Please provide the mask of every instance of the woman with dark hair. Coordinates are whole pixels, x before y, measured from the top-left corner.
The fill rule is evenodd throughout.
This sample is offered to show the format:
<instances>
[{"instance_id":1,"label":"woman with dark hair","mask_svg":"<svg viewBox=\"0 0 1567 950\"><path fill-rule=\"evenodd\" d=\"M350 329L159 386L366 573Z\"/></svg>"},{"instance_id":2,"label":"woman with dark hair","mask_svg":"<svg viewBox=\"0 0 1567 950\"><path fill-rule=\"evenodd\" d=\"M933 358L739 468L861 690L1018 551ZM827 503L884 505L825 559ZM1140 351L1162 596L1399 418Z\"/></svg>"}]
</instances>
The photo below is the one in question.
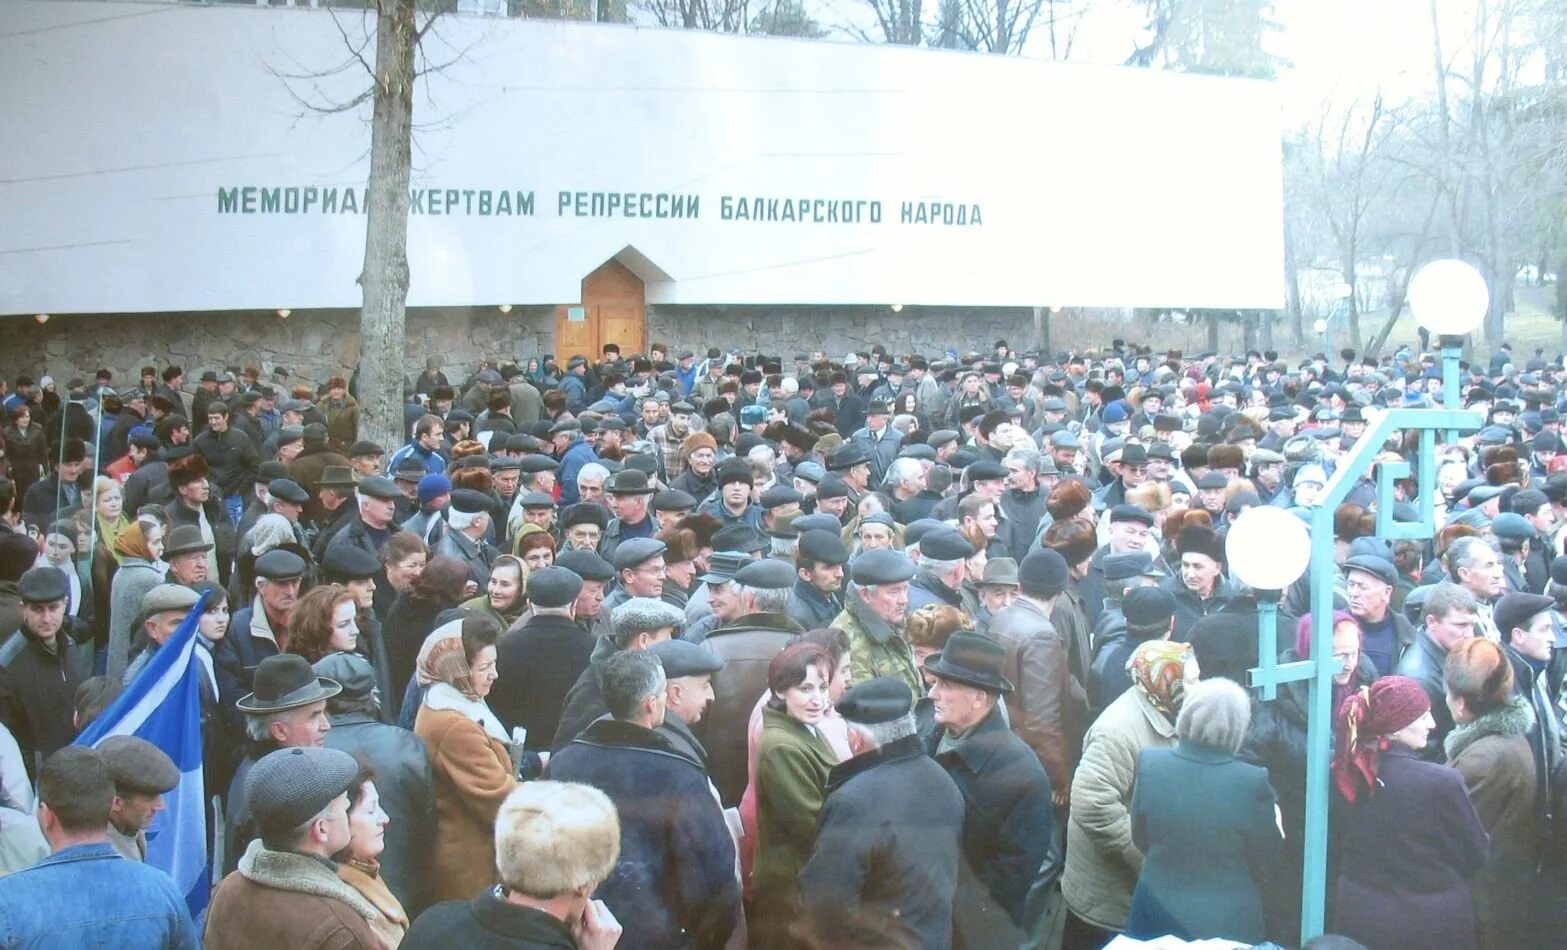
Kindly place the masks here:
<instances>
[{"instance_id":1,"label":"woman with dark hair","mask_svg":"<svg viewBox=\"0 0 1567 950\"><path fill-rule=\"evenodd\" d=\"M24 402L9 410L9 424L3 429L3 442L9 477L14 483L19 507L29 488L42 477L47 465L48 447L43 427L33 417L32 409Z\"/></svg>"},{"instance_id":2,"label":"woman with dark hair","mask_svg":"<svg viewBox=\"0 0 1567 950\"><path fill-rule=\"evenodd\" d=\"M757 808L755 856L751 887L753 902L749 924L751 939L757 946L787 946L798 897L796 877L810 856L815 842L818 815L824 801L827 776L840 759L817 728L831 707L830 684L833 672L831 654L815 643L796 642L781 650L768 665L768 684L773 697L763 710L763 728L757 751Z\"/></svg>"},{"instance_id":3,"label":"woman with dark hair","mask_svg":"<svg viewBox=\"0 0 1567 950\"><path fill-rule=\"evenodd\" d=\"M470 900L495 884L494 819L503 801L519 782L506 731L485 700L496 681L496 644L500 631L493 618L470 616L446 623L429 634L418 654L418 681L425 691L413 730L426 744L436 782L435 850L431 860L427 899L431 904L445 900Z\"/></svg>"},{"instance_id":4,"label":"woman with dark hair","mask_svg":"<svg viewBox=\"0 0 1567 950\"><path fill-rule=\"evenodd\" d=\"M1488 840L1459 770L1419 759L1434 723L1427 694L1417 680L1391 674L1350 695L1337 712L1339 726L1332 769L1336 798L1332 824L1340 856L1333 929L1376 950L1400 950L1407 947L1471 948L1477 946L1473 896L1468 882L1487 864Z\"/></svg>"},{"instance_id":5,"label":"woman with dark hair","mask_svg":"<svg viewBox=\"0 0 1567 950\"><path fill-rule=\"evenodd\" d=\"M312 664L334 652L354 652L358 645L358 609L356 596L346 587L338 584L324 584L311 589L299 598L290 617L290 631L287 652L299 654Z\"/></svg>"},{"instance_id":6,"label":"woman with dark hair","mask_svg":"<svg viewBox=\"0 0 1567 950\"><path fill-rule=\"evenodd\" d=\"M1445 738L1446 761L1462 775L1470 797L1491 844L1490 859L1472 882L1481 947L1487 950L1548 945L1547 922L1536 873L1542 835L1535 807L1536 765L1527 737L1535 716L1527 698L1513 693L1514 670L1501 647L1482 636L1458 642L1448 653L1445 668L1446 701L1456 726Z\"/></svg>"},{"instance_id":7,"label":"woman with dark hair","mask_svg":"<svg viewBox=\"0 0 1567 950\"><path fill-rule=\"evenodd\" d=\"M387 584L377 584L374 596L373 610L378 617L386 617L398 594L407 593L422 572L430 556L430 550L421 537L409 531L399 531L393 533L378 554L386 577Z\"/></svg>"},{"instance_id":8,"label":"woman with dark hair","mask_svg":"<svg viewBox=\"0 0 1567 950\"><path fill-rule=\"evenodd\" d=\"M436 623L437 616L443 611L457 606L462 602L469 575L467 564L455 558L439 556L430 559L408 591L397 596L386 617L383 628L392 677L392 694L383 700L400 707L400 701L413 675L419 650Z\"/></svg>"},{"instance_id":9,"label":"woman with dark hair","mask_svg":"<svg viewBox=\"0 0 1567 950\"><path fill-rule=\"evenodd\" d=\"M530 571L520 558L510 555L500 555L492 565L490 577L485 591L463 602L462 608L488 616L495 620L503 631L511 629L529 608L525 590Z\"/></svg>"},{"instance_id":10,"label":"woman with dark hair","mask_svg":"<svg viewBox=\"0 0 1567 950\"><path fill-rule=\"evenodd\" d=\"M390 819L381 805L374 769L361 759L359 773L347 791L350 840L347 846L335 855L339 879L350 886L374 908L376 915L368 919L371 929L384 940L388 948L400 945L409 925L408 913L380 876L379 858L385 848L385 831Z\"/></svg>"}]
</instances>

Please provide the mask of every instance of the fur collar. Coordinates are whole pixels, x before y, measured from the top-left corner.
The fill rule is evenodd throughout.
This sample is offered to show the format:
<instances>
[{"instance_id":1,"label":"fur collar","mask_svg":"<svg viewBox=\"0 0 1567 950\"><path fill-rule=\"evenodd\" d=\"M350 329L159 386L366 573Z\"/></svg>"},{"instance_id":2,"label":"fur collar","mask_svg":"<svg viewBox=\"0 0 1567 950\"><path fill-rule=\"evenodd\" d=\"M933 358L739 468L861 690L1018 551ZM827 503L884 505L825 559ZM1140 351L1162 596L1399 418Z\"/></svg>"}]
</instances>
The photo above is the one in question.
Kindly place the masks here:
<instances>
[{"instance_id":1,"label":"fur collar","mask_svg":"<svg viewBox=\"0 0 1567 950\"><path fill-rule=\"evenodd\" d=\"M257 839L252 841L237 865L239 873L252 882L277 889L337 900L347 905L367 921L377 921L383 916L368 900L349 884L341 880L327 862L310 855L269 850Z\"/></svg>"},{"instance_id":2,"label":"fur collar","mask_svg":"<svg viewBox=\"0 0 1567 950\"><path fill-rule=\"evenodd\" d=\"M1525 697L1513 695L1503 704L1471 722L1458 725L1445 738L1444 745L1449 762L1455 759L1475 742L1488 736L1495 735L1512 738L1525 736L1534 725L1535 717L1533 710Z\"/></svg>"}]
</instances>

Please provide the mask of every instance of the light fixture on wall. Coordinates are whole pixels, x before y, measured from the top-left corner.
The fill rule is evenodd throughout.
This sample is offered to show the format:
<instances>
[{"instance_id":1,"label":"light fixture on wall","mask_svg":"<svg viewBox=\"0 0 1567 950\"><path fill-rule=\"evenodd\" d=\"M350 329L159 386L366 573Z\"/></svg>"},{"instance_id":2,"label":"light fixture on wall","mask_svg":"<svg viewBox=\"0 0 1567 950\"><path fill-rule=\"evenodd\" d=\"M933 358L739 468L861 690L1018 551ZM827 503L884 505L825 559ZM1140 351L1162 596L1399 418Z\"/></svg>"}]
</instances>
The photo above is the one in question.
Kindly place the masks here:
<instances>
[{"instance_id":1,"label":"light fixture on wall","mask_svg":"<svg viewBox=\"0 0 1567 950\"><path fill-rule=\"evenodd\" d=\"M50 319L50 315L46 313L40 313L35 316L35 320L40 324L46 324Z\"/></svg>"},{"instance_id":2,"label":"light fixture on wall","mask_svg":"<svg viewBox=\"0 0 1567 950\"><path fill-rule=\"evenodd\" d=\"M281 308L276 311L279 317L286 319L291 315L292 311L288 308Z\"/></svg>"},{"instance_id":3,"label":"light fixture on wall","mask_svg":"<svg viewBox=\"0 0 1567 950\"><path fill-rule=\"evenodd\" d=\"M891 304L891 310L896 313L901 312L903 308L903 304Z\"/></svg>"},{"instance_id":4,"label":"light fixture on wall","mask_svg":"<svg viewBox=\"0 0 1567 950\"><path fill-rule=\"evenodd\" d=\"M1062 309L1060 305L1052 305L1049 309L1052 314L1059 314Z\"/></svg>"},{"instance_id":5,"label":"light fixture on wall","mask_svg":"<svg viewBox=\"0 0 1567 950\"><path fill-rule=\"evenodd\" d=\"M501 313L506 314L510 313L512 309L512 305L508 304L501 304L498 308Z\"/></svg>"}]
</instances>

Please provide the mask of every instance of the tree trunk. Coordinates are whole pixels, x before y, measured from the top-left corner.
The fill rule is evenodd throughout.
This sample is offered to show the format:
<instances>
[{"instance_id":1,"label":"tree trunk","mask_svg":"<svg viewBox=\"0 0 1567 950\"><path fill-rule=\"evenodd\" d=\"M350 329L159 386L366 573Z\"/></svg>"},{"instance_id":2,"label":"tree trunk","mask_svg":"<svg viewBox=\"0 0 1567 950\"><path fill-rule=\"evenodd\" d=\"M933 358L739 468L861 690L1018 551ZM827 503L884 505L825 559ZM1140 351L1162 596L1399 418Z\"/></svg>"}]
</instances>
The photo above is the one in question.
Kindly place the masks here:
<instances>
[{"instance_id":1,"label":"tree trunk","mask_svg":"<svg viewBox=\"0 0 1567 950\"><path fill-rule=\"evenodd\" d=\"M1284 232L1284 241L1286 292L1286 308L1291 330L1291 338L1294 345L1301 346L1305 343L1304 327L1300 295L1298 267L1294 251L1294 243L1287 222Z\"/></svg>"},{"instance_id":2,"label":"tree trunk","mask_svg":"<svg viewBox=\"0 0 1567 950\"><path fill-rule=\"evenodd\" d=\"M1042 357L1048 358L1051 352L1050 329L1051 311L1046 307L1033 307L1035 345Z\"/></svg>"},{"instance_id":3,"label":"tree trunk","mask_svg":"<svg viewBox=\"0 0 1567 950\"><path fill-rule=\"evenodd\" d=\"M1257 311L1242 311L1240 314L1243 333L1242 349L1248 353L1258 349L1257 341L1259 317Z\"/></svg>"},{"instance_id":4,"label":"tree trunk","mask_svg":"<svg viewBox=\"0 0 1567 950\"><path fill-rule=\"evenodd\" d=\"M377 27L376 73L367 202L365 258L359 281L363 291L358 397L358 437L391 447L403 444L402 394L404 367L406 302L410 276L406 250L411 159L412 96L415 77L415 50L418 38L415 20L416 0L380 0Z\"/></svg>"},{"instance_id":5,"label":"tree trunk","mask_svg":"<svg viewBox=\"0 0 1567 950\"><path fill-rule=\"evenodd\" d=\"M1215 311L1210 311L1207 315L1207 348L1209 352L1217 353L1220 347L1219 340L1219 314Z\"/></svg>"},{"instance_id":6,"label":"tree trunk","mask_svg":"<svg viewBox=\"0 0 1567 950\"><path fill-rule=\"evenodd\" d=\"M1261 325L1261 349L1265 352L1275 350L1276 346L1274 334L1275 313L1271 311L1263 311L1258 313L1258 319Z\"/></svg>"}]
</instances>

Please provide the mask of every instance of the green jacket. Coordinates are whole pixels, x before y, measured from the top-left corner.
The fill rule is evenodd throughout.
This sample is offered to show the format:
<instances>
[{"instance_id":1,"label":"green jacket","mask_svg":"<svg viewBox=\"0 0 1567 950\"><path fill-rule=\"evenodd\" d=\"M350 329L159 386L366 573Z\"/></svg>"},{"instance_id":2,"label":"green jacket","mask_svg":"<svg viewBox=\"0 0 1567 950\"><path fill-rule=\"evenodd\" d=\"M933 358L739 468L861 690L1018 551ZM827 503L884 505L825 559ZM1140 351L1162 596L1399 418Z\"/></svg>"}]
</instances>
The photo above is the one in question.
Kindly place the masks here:
<instances>
[{"instance_id":1,"label":"green jacket","mask_svg":"<svg viewBox=\"0 0 1567 950\"><path fill-rule=\"evenodd\" d=\"M848 634L850 644L852 681L859 684L880 676L900 678L909 685L916 697L923 696L926 690L912 648L901 630L896 630L868 609L856 591L851 588L845 595L845 609L829 625Z\"/></svg>"},{"instance_id":2,"label":"green jacket","mask_svg":"<svg viewBox=\"0 0 1567 950\"><path fill-rule=\"evenodd\" d=\"M797 902L796 877L813 852L818 818L825 796L825 782L838 758L825 738L779 710L764 706L762 731L757 748L757 840L752 880L757 900L755 906L785 910L784 917L791 917Z\"/></svg>"}]
</instances>

